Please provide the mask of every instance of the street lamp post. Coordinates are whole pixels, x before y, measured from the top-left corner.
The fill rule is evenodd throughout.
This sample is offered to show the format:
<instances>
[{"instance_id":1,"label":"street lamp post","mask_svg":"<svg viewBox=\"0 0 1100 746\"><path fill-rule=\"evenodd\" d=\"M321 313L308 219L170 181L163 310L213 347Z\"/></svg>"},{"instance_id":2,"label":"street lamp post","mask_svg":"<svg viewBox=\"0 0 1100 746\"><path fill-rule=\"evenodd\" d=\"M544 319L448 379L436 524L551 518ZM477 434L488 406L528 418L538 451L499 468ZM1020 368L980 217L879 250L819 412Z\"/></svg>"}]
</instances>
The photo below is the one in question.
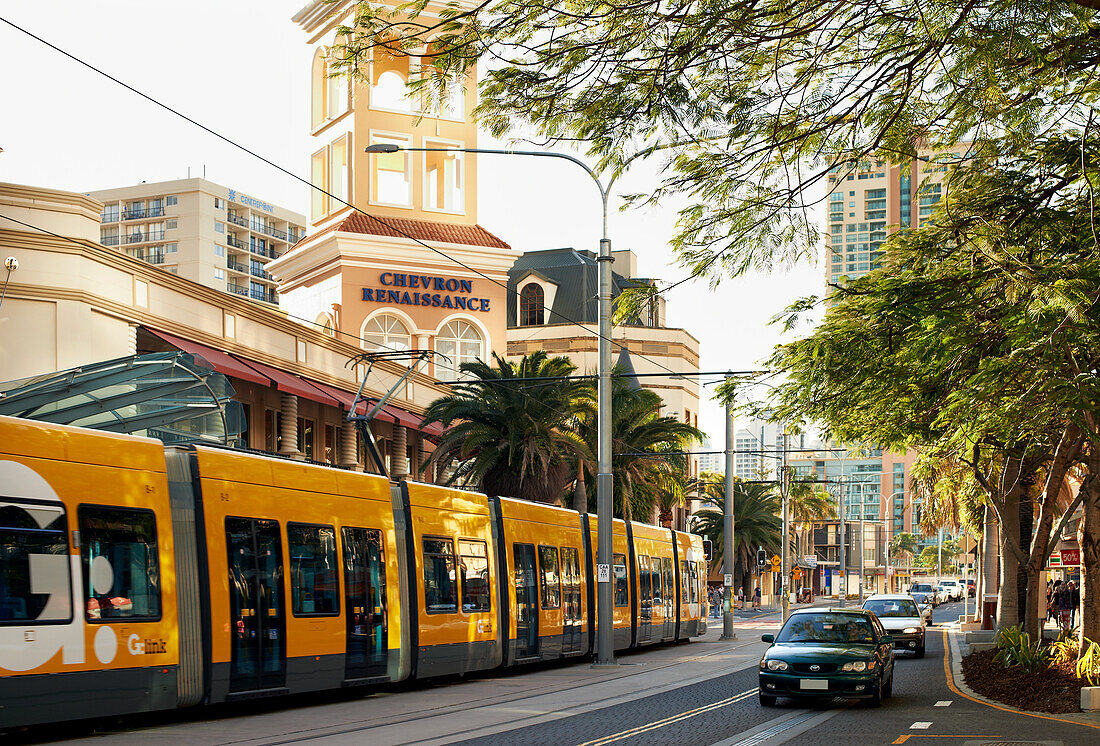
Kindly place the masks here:
<instances>
[{"instance_id":1,"label":"street lamp post","mask_svg":"<svg viewBox=\"0 0 1100 746\"><path fill-rule=\"evenodd\" d=\"M399 152L462 152L466 153L555 158L569 161L581 167L590 177L600 193L602 209L602 234L598 259L599 293L598 385L597 398L598 420L597 533L597 666L615 666L613 642L613 588L611 580L613 501L611 426L611 266L613 260L607 228L608 203L611 187L630 162L659 150L685 144L673 143L643 149L624 161L613 173L605 186L591 168L578 158L564 153L476 148L410 148L391 143L376 143L365 148L366 153L379 154Z\"/></svg>"},{"instance_id":2,"label":"street lamp post","mask_svg":"<svg viewBox=\"0 0 1100 746\"><path fill-rule=\"evenodd\" d=\"M735 569L734 544L735 519L734 514L734 460L735 448L734 425L734 402L732 393L726 403L725 460L725 490L723 548L724 575L730 579L729 585L724 583L723 616L723 632L721 640L737 640L734 630L733 591L733 581Z\"/></svg>"},{"instance_id":3,"label":"street lamp post","mask_svg":"<svg viewBox=\"0 0 1100 746\"><path fill-rule=\"evenodd\" d=\"M781 597L782 619L785 624L789 615L789 582L790 568L789 545L789 500L790 484L788 460L788 434L784 424L783 441L783 449L780 482L782 501L782 530L781 553L782 566L781 587Z\"/></svg>"}]
</instances>

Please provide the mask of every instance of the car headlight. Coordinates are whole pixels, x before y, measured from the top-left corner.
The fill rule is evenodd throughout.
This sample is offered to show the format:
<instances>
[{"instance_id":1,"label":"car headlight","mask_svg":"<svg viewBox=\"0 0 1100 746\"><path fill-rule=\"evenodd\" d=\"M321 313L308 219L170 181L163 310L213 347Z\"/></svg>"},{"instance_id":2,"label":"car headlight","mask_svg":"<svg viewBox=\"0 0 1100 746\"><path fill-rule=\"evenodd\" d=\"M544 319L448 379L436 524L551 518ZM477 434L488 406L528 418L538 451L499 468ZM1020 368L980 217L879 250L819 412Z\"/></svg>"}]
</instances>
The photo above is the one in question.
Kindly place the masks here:
<instances>
[{"instance_id":1,"label":"car headlight","mask_svg":"<svg viewBox=\"0 0 1100 746\"><path fill-rule=\"evenodd\" d=\"M766 662L767 669L771 671L783 671L788 670L789 666L787 662L773 659Z\"/></svg>"},{"instance_id":2,"label":"car headlight","mask_svg":"<svg viewBox=\"0 0 1100 746\"><path fill-rule=\"evenodd\" d=\"M916 627L908 627L903 630L903 634L916 634L920 632L920 629Z\"/></svg>"},{"instance_id":3,"label":"car headlight","mask_svg":"<svg viewBox=\"0 0 1100 746\"><path fill-rule=\"evenodd\" d=\"M863 661L856 661L845 663L840 670L847 672L861 672L867 670L868 664Z\"/></svg>"}]
</instances>

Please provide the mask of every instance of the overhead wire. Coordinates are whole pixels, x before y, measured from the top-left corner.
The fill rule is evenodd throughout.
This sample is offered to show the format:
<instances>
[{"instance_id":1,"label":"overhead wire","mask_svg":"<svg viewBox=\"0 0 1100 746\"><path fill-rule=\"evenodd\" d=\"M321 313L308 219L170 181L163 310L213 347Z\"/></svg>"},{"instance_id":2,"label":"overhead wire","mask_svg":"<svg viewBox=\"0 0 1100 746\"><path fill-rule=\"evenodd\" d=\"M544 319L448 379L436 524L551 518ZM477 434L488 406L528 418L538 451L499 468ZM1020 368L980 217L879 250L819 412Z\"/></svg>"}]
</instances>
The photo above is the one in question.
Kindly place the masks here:
<instances>
[{"instance_id":1,"label":"overhead wire","mask_svg":"<svg viewBox=\"0 0 1100 746\"><path fill-rule=\"evenodd\" d=\"M296 174L266 157L226 136L109 73L5 18L0 16L1 22L46 46L86 68L104 77L140 97L197 127L211 135L259 160L282 173L320 192L331 199L374 221L385 228L422 246L484 279L504 289L506 293L519 297L519 291L508 289L507 285L399 228L316 185L309 180ZM568 322L622 350L628 348L611 338L605 338L599 331L591 329L588 325L543 305L545 311ZM637 353L638 357L672 374L677 373L662 363L641 353Z\"/></svg>"}]
</instances>

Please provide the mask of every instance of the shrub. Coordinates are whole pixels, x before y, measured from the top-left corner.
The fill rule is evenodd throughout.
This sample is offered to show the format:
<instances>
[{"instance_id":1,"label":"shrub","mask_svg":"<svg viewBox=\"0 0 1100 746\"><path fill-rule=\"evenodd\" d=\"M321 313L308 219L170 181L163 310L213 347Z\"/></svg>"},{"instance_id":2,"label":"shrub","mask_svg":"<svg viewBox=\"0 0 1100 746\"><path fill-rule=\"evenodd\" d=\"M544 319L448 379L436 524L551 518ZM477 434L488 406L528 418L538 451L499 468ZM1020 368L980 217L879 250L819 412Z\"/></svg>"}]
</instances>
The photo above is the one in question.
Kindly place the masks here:
<instances>
[{"instance_id":1,"label":"shrub","mask_svg":"<svg viewBox=\"0 0 1100 746\"><path fill-rule=\"evenodd\" d=\"M995 642L996 653L993 658L1007 668L1019 666L1029 673L1035 673L1047 665L1050 655L1050 651L1042 645L1041 640L1032 640L1031 636L1017 627L1002 628L998 633Z\"/></svg>"},{"instance_id":2,"label":"shrub","mask_svg":"<svg viewBox=\"0 0 1100 746\"><path fill-rule=\"evenodd\" d=\"M1100 644L1085 638L1084 644L1080 650L1076 668L1076 674L1079 679L1084 678L1088 680L1090 686L1096 686L1100 678Z\"/></svg>"}]
</instances>

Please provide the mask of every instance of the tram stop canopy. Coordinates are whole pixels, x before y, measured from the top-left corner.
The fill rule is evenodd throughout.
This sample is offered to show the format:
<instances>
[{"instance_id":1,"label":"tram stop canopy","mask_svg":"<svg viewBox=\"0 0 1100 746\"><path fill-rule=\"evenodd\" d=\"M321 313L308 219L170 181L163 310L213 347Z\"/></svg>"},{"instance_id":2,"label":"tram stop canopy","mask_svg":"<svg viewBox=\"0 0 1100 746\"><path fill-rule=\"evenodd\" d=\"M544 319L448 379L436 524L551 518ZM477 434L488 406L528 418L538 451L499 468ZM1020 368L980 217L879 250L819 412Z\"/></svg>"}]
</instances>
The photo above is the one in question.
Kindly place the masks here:
<instances>
[{"instance_id":1,"label":"tram stop canopy","mask_svg":"<svg viewBox=\"0 0 1100 746\"><path fill-rule=\"evenodd\" d=\"M225 376L213 370L205 361L190 354L173 351L126 357L84 365L67 370L0 383L0 414L41 421L151 437L170 444L203 443L234 446L243 430L244 420L241 404L232 400L234 390Z\"/></svg>"}]
</instances>

